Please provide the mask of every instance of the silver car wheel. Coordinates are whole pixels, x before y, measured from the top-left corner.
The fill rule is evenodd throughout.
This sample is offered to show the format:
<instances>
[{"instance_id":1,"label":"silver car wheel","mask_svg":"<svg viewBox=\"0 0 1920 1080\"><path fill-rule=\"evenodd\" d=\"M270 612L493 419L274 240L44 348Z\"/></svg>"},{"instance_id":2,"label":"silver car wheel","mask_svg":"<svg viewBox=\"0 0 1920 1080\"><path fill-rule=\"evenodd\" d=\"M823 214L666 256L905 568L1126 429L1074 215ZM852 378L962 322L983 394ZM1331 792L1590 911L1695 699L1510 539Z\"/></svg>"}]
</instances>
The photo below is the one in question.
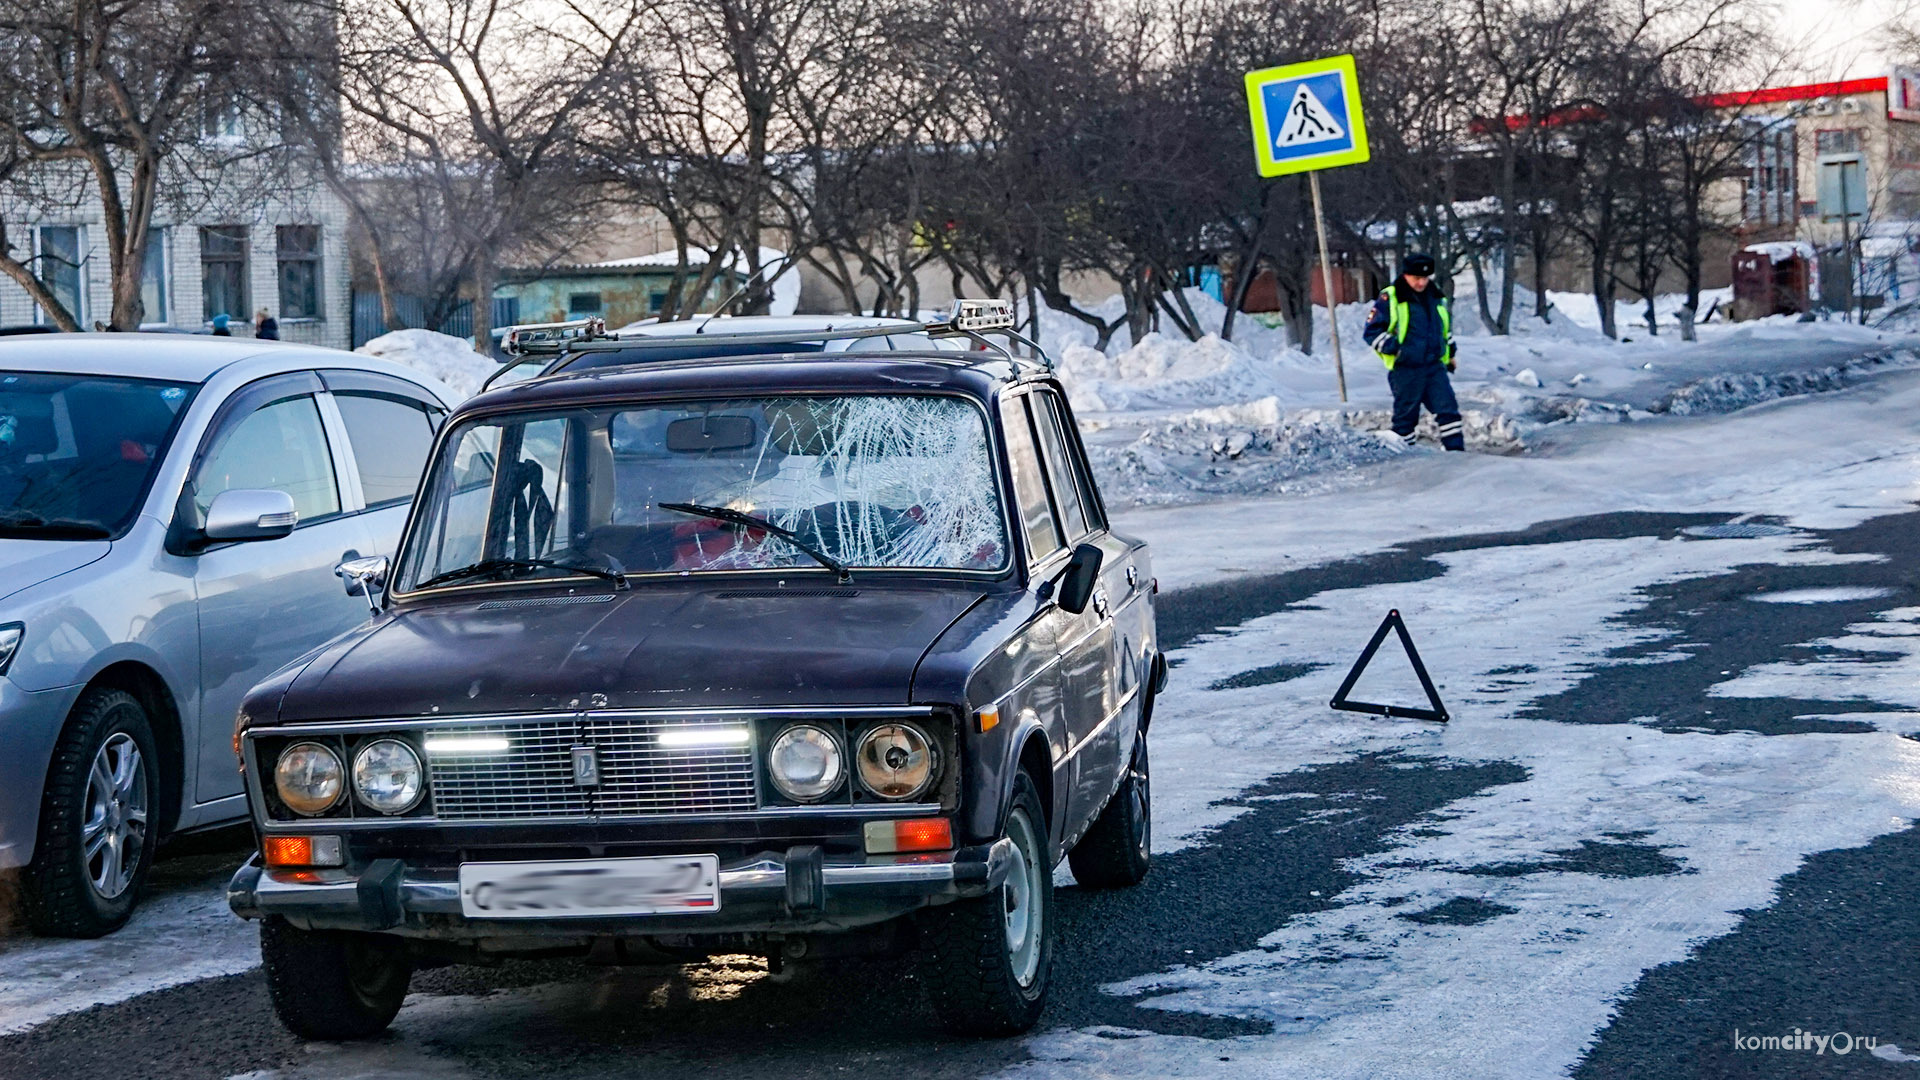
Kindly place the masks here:
<instances>
[{"instance_id":1,"label":"silver car wheel","mask_svg":"<svg viewBox=\"0 0 1920 1080\"><path fill-rule=\"evenodd\" d=\"M1013 854L1007 879L1002 891L1005 908L1006 938L1013 978L1022 987L1031 986L1039 973L1043 927L1047 898L1042 894L1044 866L1041 862L1040 846L1032 823L1023 809L1016 808L1009 817L1007 833L1013 844Z\"/></svg>"},{"instance_id":2,"label":"silver car wheel","mask_svg":"<svg viewBox=\"0 0 1920 1080\"><path fill-rule=\"evenodd\" d=\"M105 899L116 899L130 886L138 869L146 840L149 806L148 783L143 758L137 743L129 734L120 731L108 738L98 751L90 768L82 830L82 854L94 892Z\"/></svg>"}]
</instances>

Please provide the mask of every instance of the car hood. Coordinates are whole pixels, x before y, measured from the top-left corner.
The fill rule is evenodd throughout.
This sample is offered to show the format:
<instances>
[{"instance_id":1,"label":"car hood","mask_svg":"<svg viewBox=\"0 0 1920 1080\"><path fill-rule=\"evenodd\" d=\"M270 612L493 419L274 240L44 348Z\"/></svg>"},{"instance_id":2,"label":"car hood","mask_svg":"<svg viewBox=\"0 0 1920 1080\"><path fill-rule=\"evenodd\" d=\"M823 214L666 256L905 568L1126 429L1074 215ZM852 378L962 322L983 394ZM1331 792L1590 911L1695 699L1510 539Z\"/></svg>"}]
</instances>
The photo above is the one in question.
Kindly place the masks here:
<instances>
[{"instance_id":1,"label":"car hood","mask_svg":"<svg viewBox=\"0 0 1920 1080\"><path fill-rule=\"evenodd\" d=\"M703 588L644 588L625 593L519 594L503 590L482 601L416 606L384 617L331 644L298 672L275 711L282 723L351 718L539 712L587 708L676 708L909 703L914 668L940 633L979 599L983 591L965 588L833 587L788 590Z\"/></svg>"},{"instance_id":2,"label":"car hood","mask_svg":"<svg viewBox=\"0 0 1920 1080\"><path fill-rule=\"evenodd\" d=\"M10 596L22 590L83 567L104 557L111 549L111 543L105 540L42 540L18 538L0 538L0 598Z\"/></svg>"}]
</instances>

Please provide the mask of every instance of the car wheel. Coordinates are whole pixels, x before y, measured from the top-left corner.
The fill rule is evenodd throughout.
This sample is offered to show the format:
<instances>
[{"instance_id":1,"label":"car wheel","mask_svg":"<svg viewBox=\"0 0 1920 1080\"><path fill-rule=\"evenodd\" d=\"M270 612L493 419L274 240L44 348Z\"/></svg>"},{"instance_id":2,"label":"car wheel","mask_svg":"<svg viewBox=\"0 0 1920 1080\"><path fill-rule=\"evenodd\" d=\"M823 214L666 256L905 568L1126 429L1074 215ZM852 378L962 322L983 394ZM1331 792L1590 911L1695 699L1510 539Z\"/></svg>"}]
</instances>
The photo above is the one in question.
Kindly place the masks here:
<instances>
[{"instance_id":1,"label":"car wheel","mask_svg":"<svg viewBox=\"0 0 1920 1080\"><path fill-rule=\"evenodd\" d=\"M1084 887L1100 889L1134 886L1144 879L1150 867L1151 788L1146 731L1138 731L1126 776L1090 830L1068 854L1075 880Z\"/></svg>"},{"instance_id":2,"label":"car wheel","mask_svg":"<svg viewBox=\"0 0 1920 1080\"><path fill-rule=\"evenodd\" d=\"M56 744L43 797L35 854L24 878L23 898L30 926L42 934L92 939L114 931L130 918L151 862L160 787L157 749L146 710L134 696L119 690L93 689L82 694Z\"/></svg>"},{"instance_id":3,"label":"car wheel","mask_svg":"<svg viewBox=\"0 0 1920 1080\"><path fill-rule=\"evenodd\" d=\"M401 1008L412 974L412 964L401 941L381 935L348 931L303 930L276 916L261 921L262 959L273 1007L280 1020L292 1033L304 1039L336 1041L368 1038L386 1029Z\"/></svg>"},{"instance_id":4,"label":"car wheel","mask_svg":"<svg viewBox=\"0 0 1920 1080\"><path fill-rule=\"evenodd\" d=\"M1050 980L1053 945L1052 908L1052 863L1045 816L1033 780L1023 772L1018 776L1005 830L1015 852L1006 882L993 893L928 909L923 913L920 980L941 1024L958 1034L1005 1037L1026 1032L1036 1023L1044 1006Z\"/></svg>"}]
</instances>

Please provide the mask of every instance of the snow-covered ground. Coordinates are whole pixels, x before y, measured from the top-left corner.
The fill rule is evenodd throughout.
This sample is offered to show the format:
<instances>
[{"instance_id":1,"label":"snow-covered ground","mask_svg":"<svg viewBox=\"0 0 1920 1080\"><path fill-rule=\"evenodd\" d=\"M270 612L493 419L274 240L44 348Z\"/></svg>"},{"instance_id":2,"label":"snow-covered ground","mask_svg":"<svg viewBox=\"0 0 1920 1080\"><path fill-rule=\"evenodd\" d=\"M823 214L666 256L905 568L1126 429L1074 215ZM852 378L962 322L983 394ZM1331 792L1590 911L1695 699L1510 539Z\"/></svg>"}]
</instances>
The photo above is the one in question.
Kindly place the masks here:
<instances>
[{"instance_id":1,"label":"snow-covered ground","mask_svg":"<svg viewBox=\"0 0 1920 1080\"><path fill-rule=\"evenodd\" d=\"M1913 824L1920 802L1920 712L1849 713L1878 733L1777 735L1666 733L1636 723L1572 724L1522 716L1525 707L1582 682L1619 646L1666 640L1620 622L1660 583L1722 575L1739 565L1832 565L1873 556L1836 555L1800 532L1760 539L1630 538L1491 548L1443 555L1444 577L1321 593L1286 611L1205 637L1176 654L1181 693L1167 695L1155 720L1156 849L1206 842L1206 830L1247 809L1226 800L1274 773L1391 750L1460 762L1518 762L1529 778L1450 805L1441 822L1403 831L1391 849L1348 866L1362 880L1330 909L1275 928L1253 951L1108 986L1118 996L1153 995L1150 1007L1269 1020L1275 1033L1220 1042L1135 1031L1060 1031L1038 1037L1022 1077L1153 1077L1225 1075L1217 1061L1231 1053L1233 1074L1280 1077L1553 1076L1573 1066L1641 973L1737 926L1743 911L1767 906L1777 881L1813 852L1856 845ZM1919 376L1902 373L1834 398L1780 402L1731 416L1592 430L1548 458L1435 457L1371 476L1372 487L1297 499L1210 505L1202 528L1191 510L1138 510L1122 520L1157 543L1156 574L1176 586L1259 570L1295 568L1421 536L1492 530L1605 510L1716 510L1766 514L1803 528L1841 529L1920 501ZM1780 662L1728 676L1713 695L1831 697L1920 709L1920 611L1902 608L1850 629L1844 647L1873 650L1871 662ZM1457 720L1448 727L1359 719L1324 706L1372 622L1389 607L1404 612ZM1527 862L1611 834L1631 834L1682 863L1688 872L1632 878L1582 874L1472 875L1464 867ZM1400 917L1461 896L1512 910L1478 925L1417 924ZM1206 689L1227 676L1267 664L1324 665L1315 675L1252 689ZM1756 597L1806 603L1846 600L1851 592ZM1420 700L1409 679L1392 691ZM1498 677L1526 663L1524 678Z\"/></svg>"},{"instance_id":2,"label":"snow-covered ground","mask_svg":"<svg viewBox=\"0 0 1920 1080\"><path fill-rule=\"evenodd\" d=\"M1210 333L1197 342L1155 333L1130 346L1123 330L1104 353L1091 347L1092 331L1067 315L1043 312L1043 343L1055 355L1110 501L1139 505L1318 490L1339 482L1343 471L1403 453L1386 435L1392 403L1383 368L1361 338L1368 303L1339 308L1348 399L1342 402L1322 309L1311 356L1288 345L1284 331L1245 317L1237 322L1232 343ZM1801 323L1784 317L1741 324L1703 323L1696 343L1683 343L1671 321L1650 338L1642 325L1622 322L1622 340L1609 340L1598 331L1591 303L1561 311L1552 323L1536 319L1523 289L1511 336L1486 333L1471 294L1455 301L1460 366L1454 377L1471 449L1501 453L1522 452L1545 428L1569 422L1626 422L1661 413L1715 413L1782 396L1836 388L1874 370L1920 363L1920 336L1833 322ZM1191 289L1187 295L1204 328L1218 331L1226 309ZM1678 305L1678 298L1662 298L1662 312ZM1430 417L1421 430L1433 442Z\"/></svg>"}]
</instances>

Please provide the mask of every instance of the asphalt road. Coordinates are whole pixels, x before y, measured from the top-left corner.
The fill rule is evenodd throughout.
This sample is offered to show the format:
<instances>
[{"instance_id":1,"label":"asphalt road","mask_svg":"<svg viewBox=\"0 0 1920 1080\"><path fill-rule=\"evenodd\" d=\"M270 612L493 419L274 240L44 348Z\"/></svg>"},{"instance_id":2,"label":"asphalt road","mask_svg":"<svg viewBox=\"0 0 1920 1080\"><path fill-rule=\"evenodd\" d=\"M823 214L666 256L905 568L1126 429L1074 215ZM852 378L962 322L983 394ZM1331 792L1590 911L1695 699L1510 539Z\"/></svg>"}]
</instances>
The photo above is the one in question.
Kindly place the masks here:
<instances>
[{"instance_id":1,"label":"asphalt road","mask_svg":"<svg viewBox=\"0 0 1920 1080\"><path fill-rule=\"evenodd\" d=\"M259 972L205 980L62 1017L0 1042L0 1078L33 1080L88 1076L219 1078L284 1067L297 1076L600 1077L644 1075L809 1078L870 1074L976 1078L1030 1059L1029 1043L948 1039L888 960L794 967L772 976L758 959L734 958L673 971L599 968L554 961L440 969L416 976L411 1033L353 1049L302 1046L272 1020ZM1275 1023L1155 1007L1153 993L1123 996L1101 989L1130 978L1246 952L1288 921L1332 907L1356 879L1346 860L1389 849L1395 831L1441 821L1460 801L1527 778L1523 767L1390 751L1278 774L1235 797L1246 810L1199 845L1159 857L1143 887L1113 894L1061 889L1054 991L1042 1028L1099 1029L1117 1038L1145 1032L1210 1039L1226 1076L1245 1037L1271 1034ZM1784 882L1778 900L1686 959L1646 973L1581 1064L1580 1077L1890 1074L1916 1067L1866 1054L1760 1054L1735 1047L1734 1031L1848 1030L1919 1047L1920 833L1906 828L1861 847L1817 854ZM1630 646L1570 689L1534 700L1532 714L1561 724L1643 724L1658 732L1858 733L1869 724L1809 716L1884 708L1867 702L1710 696L1731 671L1819 654L1807 644L1888 610L1915 606L1920 573L1919 513L1813 535L1831 551L1872 557L1814 567L1759 564L1654 586L1623 622L1685 639L1691 655L1650 664ZM1573 541L1678 535L1722 516L1625 514L1542 524L1520 532L1428 542L1297 573L1249 578L1163 597L1162 630L1171 648L1338 590L1445 576L1447 553ZM1493 862L1466 871L1497 878L1553 871L1621 878L1685 874L1690 868L1640 835L1622 831L1529 863ZM1403 916L1420 925L1473 926L1509 913L1499 905L1462 898ZM1865 599L1799 606L1744 603L1755 592L1857 585ZM1251 661L1240 685L1283 682L1306 672ZM190 870L238 851L194 851ZM1178 669L1169 694L1184 692Z\"/></svg>"}]
</instances>

